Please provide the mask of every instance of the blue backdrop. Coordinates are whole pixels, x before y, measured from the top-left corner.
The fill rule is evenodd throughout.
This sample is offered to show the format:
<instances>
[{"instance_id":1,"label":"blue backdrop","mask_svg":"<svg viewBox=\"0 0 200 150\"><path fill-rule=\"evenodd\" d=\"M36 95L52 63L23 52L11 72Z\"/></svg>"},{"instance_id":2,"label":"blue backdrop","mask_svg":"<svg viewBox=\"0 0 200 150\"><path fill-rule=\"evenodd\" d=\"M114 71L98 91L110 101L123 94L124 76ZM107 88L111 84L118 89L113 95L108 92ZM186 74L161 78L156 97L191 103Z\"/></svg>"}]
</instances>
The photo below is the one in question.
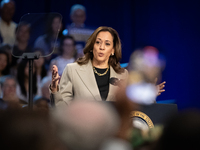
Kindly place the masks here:
<instances>
[{"instance_id":1,"label":"blue backdrop","mask_svg":"<svg viewBox=\"0 0 200 150\"><path fill-rule=\"evenodd\" d=\"M163 80L167 80L165 91L162 95L158 97L158 100L162 100L175 99L179 109L189 108L193 107L200 108L199 76L200 68L199 70L200 59L198 58L200 53L199 49L200 37L200 11L199 7L200 1L198 0L189 1L167 0L116 0L114 1L104 0L99 1L91 0L20 0L16 0L16 12L14 17L14 21L19 22L21 16L27 13L58 12L62 14L64 24L70 23L69 14L71 6L76 3L83 4L87 10L87 17L86 24L94 27L103 26L108 26L112 27L118 31L122 41L123 53L122 63L128 62L130 54L138 47L147 45L151 45L156 47L165 55L167 63L166 62L166 67L163 73Z\"/></svg>"}]
</instances>

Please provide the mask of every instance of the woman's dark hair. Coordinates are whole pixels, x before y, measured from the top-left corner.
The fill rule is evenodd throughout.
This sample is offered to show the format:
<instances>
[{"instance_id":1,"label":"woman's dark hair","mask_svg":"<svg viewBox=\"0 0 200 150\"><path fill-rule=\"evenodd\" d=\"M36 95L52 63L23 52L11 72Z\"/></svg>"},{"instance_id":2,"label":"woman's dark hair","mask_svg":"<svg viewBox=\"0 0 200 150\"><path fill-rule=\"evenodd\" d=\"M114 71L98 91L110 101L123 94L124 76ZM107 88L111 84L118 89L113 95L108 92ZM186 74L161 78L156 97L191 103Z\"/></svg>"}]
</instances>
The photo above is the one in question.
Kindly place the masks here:
<instances>
[{"instance_id":1,"label":"woman's dark hair","mask_svg":"<svg viewBox=\"0 0 200 150\"><path fill-rule=\"evenodd\" d=\"M28 60L21 60L21 62L19 64L17 71L17 80L21 90L21 93L25 96L27 96L27 92L25 86L24 87L25 79L25 74L24 72L28 62ZM37 83L36 70L33 74L33 83L32 81L33 85L32 87L33 91L33 94L36 94L37 92Z\"/></svg>"},{"instance_id":2,"label":"woman's dark hair","mask_svg":"<svg viewBox=\"0 0 200 150\"><path fill-rule=\"evenodd\" d=\"M0 54L4 54L7 58L7 64L5 68L2 72L3 75L8 75L10 73L10 69L9 58L9 54L5 51L3 46L1 46L0 49Z\"/></svg>"},{"instance_id":3,"label":"woman's dark hair","mask_svg":"<svg viewBox=\"0 0 200 150\"><path fill-rule=\"evenodd\" d=\"M97 28L89 38L87 41L86 45L83 51L84 52L84 56L78 59L77 62L80 66L81 65L88 63L88 61L93 59L93 53L90 51L93 50L94 45L96 40L97 35L101 32L106 32L106 31L110 33L111 34L113 38L113 42L114 54L113 56L110 56L108 63L111 67L112 66L115 71L115 72L119 73L123 73L124 72L124 68L121 68L120 64L121 56L122 58L121 49L121 42L118 34L117 31L110 27L107 27L104 26Z\"/></svg>"},{"instance_id":4,"label":"woman's dark hair","mask_svg":"<svg viewBox=\"0 0 200 150\"><path fill-rule=\"evenodd\" d=\"M24 26L28 26L29 28L29 34L31 31L31 24L25 21L21 21L23 22L20 22L17 26L15 30L15 33L17 33L17 31L18 31L20 27Z\"/></svg>"},{"instance_id":5,"label":"woman's dark hair","mask_svg":"<svg viewBox=\"0 0 200 150\"><path fill-rule=\"evenodd\" d=\"M60 14L56 13L54 14L49 14L48 18L49 18L46 25L46 34L44 39L46 43L49 43L51 40L53 34L52 25L53 22L55 18L60 18L61 22L62 20L62 18ZM59 39L60 38L62 34L61 30L58 34Z\"/></svg>"},{"instance_id":6,"label":"woman's dark hair","mask_svg":"<svg viewBox=\"0 0 200 150\"><path fill-rule=\"evenodd\" d=\"M43 56L44 62L44 64L42 66L41 77L43 78L47 75L47 71L45 67L45 59ZM43 49L39 48L35 48L34 47L33 52L36 52L37 54L38 50L41 54L39 55L44 56L44 52ZM37 71L37 70L36 69L36 71Z\"/></svg>"},{"instance_id":7,"label":"woman's dark hair","mask_svg":"<svg viewBox=\"0 0 200 150\"><path fill-rule=\"evenodd\" d=\"M69 35L66 35L62 37L60 43L60 53L62 56L63 52L63 48L62 48L65 40L68 39L72 40L73 42L74 47L75 47L76 43L75 39L73 37ZM77 53L75 50L74 57L76 57Z\"/></svg>"}]
</instances>

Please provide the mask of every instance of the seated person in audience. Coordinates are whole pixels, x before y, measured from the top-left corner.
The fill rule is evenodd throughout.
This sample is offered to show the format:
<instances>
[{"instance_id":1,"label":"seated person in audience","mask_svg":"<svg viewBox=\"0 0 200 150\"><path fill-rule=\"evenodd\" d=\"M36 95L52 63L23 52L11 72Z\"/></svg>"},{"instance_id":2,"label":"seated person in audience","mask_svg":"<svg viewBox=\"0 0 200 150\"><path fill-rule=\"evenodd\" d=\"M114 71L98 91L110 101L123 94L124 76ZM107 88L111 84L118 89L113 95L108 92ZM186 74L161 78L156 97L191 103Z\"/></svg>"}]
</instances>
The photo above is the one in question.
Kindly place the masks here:
<instances>
[{"instance_id":1,"label":"seated person in audience","mask_svg":"<svg viewBox=\"0 0 200 150\"><path fill-rule=\"evenodd\" d=\"M60 46L60 52L61 52L60 56L57 57L51 61L51 65L52 64L57 66L59 71L59 75L62 75L62 73L64 69L68 63L72 63L75 62L76 58L77 51L76 50L75 45L75 41L72 36L64 36L61 41Z\"/></svg>"},{"instance_id":2,"label":"seated person in audience","mask_svg":"<svg viewBox=\"0 0 200 150\"><path fill-rule=\"evenodd\" d=\"M34 44L34 48L39 48L43 50L44 57L52 53L53 51L53 54L45 58L45 61L48 65L51 60L51 59L56 57L58 53L58 49L60 41L61 36L62 36L59 31L62 29L62 20L61 16L58 14L53 14L49 16L49 19L47 23L46 32L44 35L39 36L36 40Z\"/></svg>"},{"instance_id":3,"label":"seated person in audience","mask_svg":"<svg viewBox=\"0 0 200 150\"><path fill-rule=\"evenodd\" d=\"M17 83L18 81L17 88L17 96L22 100L26 102L28 102L29 88L29 64L28 60L21 60L21 62L19 64L17 71ZM38 90L37 86L37 82L36 69L34 63L33 65L33 79L32 77L33 83L32 87L33 91L33 97L38 94L37 88Z\"/></svg>"},{"instance_id":4,"label":"seated person in audience","mask_svg":"<svg viewBox=\"0 0 200 150\"><path fill-rule=\"evenodd\" d=\"M14 58L13 54L12 56L12 47L8 44L2 44L0 47L0 51L4 51L7 52L7 53L9 57L10 72L11 75L16 76L17 74L17 64L12 63L13 61L12 60L17 58Z\"/></svg>"},{"instance_id":5,"label":"seated person in audience","mask_svg":"<svg viewBox=\"0 0 200 150\"><path fill-rule=\"evenodd\" d=\"M10 69L9 60L9 56L7 52L1 49L0 52L0 83L3 82L7 75L10 75Z\"/></svg>"},{"instance_id":6,"label":"seated person in audience","mask_svg":"<svg viewBox=\"0 0 200 150\"><path fill-rule=\"evenodd\" d=\"M20 25L19 23L16 29L16 39L13 49L13 55L18 56L22 56L22 54L26 52L30 52L32 50L30 46L29 45L30 33L31 27L29 23L25 22L20 22Z\"/></svg>"},{"instance_id":7,"label":"seated person in audience","mask_svg":"<svg viewBox=\"0 0 200 150\"><path fill-rule=\"evenodd\" d=\"M35 101L39 99L45 100L49 105L50 103L50 99L49 86L51 83L51 77L49 76L47 76L43 78L40 84L41 94L42 95L36 95L36 97L34 99Z\"/></svg>"},{"instance_id":8,"label":"seated person in audience","mask_svg":"<svg viewBox=\"0 0 200 150\"><path fill-rule=\"evenodd\" d=\"M67 34L73 36L76 42L76 46L78 53L78 57L84 56L83 55L83 49L87 40L94 31L95 29L91 27L88 27L84 24L86 19L86 9L83 5L77 4L76 4L72 6L70 12L70 18L72 22L72 23L66 26L66 28L63 33L64 35Z\"/></svg>"},{"instance_id":9,"label":"seated person in audience","mask_svg":"<svg viewBox=\"0 0 200 150\"><path fill-rule=\"evenodd\" d=\"M16 68L18 64L18 62L16 61L20 60L16 57L22 56L23 53L30 52L32 50L31 46L29 46L30 33L31 27L29 23L25 22L20 22L17 27L16 30L16 40L14 46L12 50L12 54L15 56L12 56L12 62L11 66L15 67Z\"/></svg>"},{"instance_id":10,"label":"seated person in audience","mask_svg":"<svg viewBox=\"0 0 200 150\"><path fill-rule=\"evenodd\" d=\"M15 39L15 30L17 25L16 23L12 21L13 16L15 12L15 2L12 0L2 0L1 3L0 9L1 11L0 26L0 30L1 36L3 40L3 43L10 44L12 46L13 46Z\"/></svg>"},{"instance_id":11,"label":"seated person in audience","mask_svg":"<svg viewBox=\"0 0 200 150\"><path fill-rule=\"evenodd\" d=\"M19 99L16 93L16 83L17 85L15 78L11 76L7 76L9 77L6 77L4 82L2 84L2 90L3 94L2 98L4 105L5 103L10 104L19 104L21 106L27 104L26 102Z\"/></svg>"}]
</instances>

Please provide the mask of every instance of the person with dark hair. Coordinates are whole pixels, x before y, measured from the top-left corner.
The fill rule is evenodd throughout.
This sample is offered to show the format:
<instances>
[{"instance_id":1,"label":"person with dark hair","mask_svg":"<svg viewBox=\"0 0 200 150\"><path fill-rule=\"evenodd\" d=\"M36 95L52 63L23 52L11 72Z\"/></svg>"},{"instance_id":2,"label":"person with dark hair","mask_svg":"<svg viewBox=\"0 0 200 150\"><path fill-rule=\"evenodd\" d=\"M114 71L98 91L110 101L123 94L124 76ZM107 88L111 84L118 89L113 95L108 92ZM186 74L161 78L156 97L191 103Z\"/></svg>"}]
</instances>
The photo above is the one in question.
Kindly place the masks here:
<instances>
[{"instance_id":1,"label":"person with dark hair","mask_svg":"<svg viewBox=\"0 0 200 150\"><path fill-rule=\"evenodd\" d=\"M22 54L26 52L30 52L31 51L31 47L29 45L29 41L30 37L31 27L30 23L24 22L20 22L17 27L16 30L16 39L13 49L12 53L14 54L12 55L18 56L22 56ZM12 62L15 63L17 62Z\"/></svg>"},{"instance_id":2,"label":"person with dark hair","mask_svg":"<svg viewBox=\"0 0 200 150\"><path fill-rule=\"evenodd\" d=\"M93 33L88 40L84 49L84 56L80 58L74 63L68 64L63 72L62 77L58 88L58 84L59 78L58 69L56 65L53 66L52 73L52 82L50 87L51 91L51 96L54 100L57 105L67 105L74 99L85 98L89 99L93 99L97 101L111 101L115 100L115 92L119 87L109 84L110 77L116 77L116 78L125 80L125 83L128 76L128 71L120 66L120 60L122 56L121 53L121 42L117 31L110 27L99 27Z\"/></svg>"},{"instance_id":3,"label":"person with dark hair","mask_svg":"<svg viewBox=\"0 0 200 150\"><path fill-rule=\"evenodd\" d=\"M37 80L37 85L38 91L37 89L38 93L37 91L37 96L41 96L42 95L41 88L41 82L43 78L47 75L47 71L45 67L45 58L43 57L39 57L39 59L35 59L34 62L36 70ZM36 48L35 47L34 52L40 55L41 56L43 56L42 50L38 48Z\"/></svg>"},{"instance_id":4,"label":"person with dark hair","mask_svg":"<svg viewBox=\"0 0 200 150\"><path fill-rule=\"evenodd\" d=\"M61 15L57 14L50 14L49 17L49 21L48 19L46 30L45 32L46 34L39 36L36 40L34 44L34 48L41 48L43 51L45 56L46 56L52 52L57 53L57 49L59 45L60 39L56 39L61 37L58 36L60 35L59 32L62 27L62 20Z\"/></svg>"},{"instance_id":5,"label":"person with dark hair","mask_svg":"<svg viewBox=\"0 0 200 150\"><path fill-rule=\"evenodd\" d=\"M4 44L11 44L9 45L13 46L15 39L15 30L17 25L16 23L12 21L13 16L15 12L15 2L12 0L2 0L1 3L0 10L1 14L0 23L0 31L2 39Z\"/></svg>"},{"instance_id":6,"label":"person with dark hair","mask_svg":"<svg viewBox=\"0 0 200 150\"><path fill-rule=\"evenodd\" d=\"M17 94L20 99L26 101L24 102L28 102L28 98L29 84L29 64L28 60L21 60L21 62L19 64L17 71L17 79L18 83L17 88ZM33 67L33 86L32 84L33 93L34 97L37 93L37 82L36 69L34 64Z\"/></svg>"},{"instance_id":7,"label":"person with dark hair","mask_svg":"<svg viewBox=\"0 0 200 150\"><path fill-rule=\"evenodd\" d=\"M0 83L4 81L2 80L4 80L6 76L10 74L10 67L9 60L9 56L7 52L1 49L0 50Z\"/></svg>"},{"instance_id":8,"label":"person with dark hair","mask_svg":"<svg viewBox=\"0 0 200 150\"><path fill-rule=\"evenodd\" d=\"M75 42L76 43L73 37L68 35L66 36L65 36L61 39L60 46L60 54L61 52L60 56L56 57L57 58L52 59L50 64L54 64L55 65L57 66L59 71L59 75L62 75L62 73L65 67L68 63L72 63L75 62L77 53L75 46ZM49 65L51 66L53 65Z\"/></svg>"},{"instance_id":9,"label":"person with dark hair","mask_svg":"<svg viewBox=\"0 0 200 150\"><path fill-rule=\"evenodd\" d=\"M17 67L19 63L18 61L20 56L22 56L22 54L27 52L31 52L32 48L29 44L31 26L30 23L24 22L25 21L21 22L20 22L17 27L15 32L16 38L16 40L12 49L12 60L11 65L13 68L17 68Z\"/></svg>"}]
</instances>

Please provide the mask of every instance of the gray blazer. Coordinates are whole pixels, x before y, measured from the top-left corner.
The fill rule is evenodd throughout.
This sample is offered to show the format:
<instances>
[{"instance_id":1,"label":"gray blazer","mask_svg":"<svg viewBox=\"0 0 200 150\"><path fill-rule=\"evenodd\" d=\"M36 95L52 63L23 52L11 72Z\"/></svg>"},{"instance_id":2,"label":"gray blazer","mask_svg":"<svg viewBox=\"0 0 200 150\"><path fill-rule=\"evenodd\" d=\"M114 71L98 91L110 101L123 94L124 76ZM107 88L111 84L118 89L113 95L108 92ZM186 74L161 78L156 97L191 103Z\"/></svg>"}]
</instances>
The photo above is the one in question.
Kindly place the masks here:
<instances>
[{"instance_id":1,"label":"gray blazer","mask_svg":"<svg viewBox=\"0 0 200 150\"><path fill-rule=\"evenodd\" d=\"M87 99L99 101L102 101L98 87L96 81L95 76L93 71L93 67L91 61L88 62L88 63L84 65L80 65L75 62L67 65L64 70L59 84L59 88L58 92L54 93L51 93L51 97L54 101L57 107L58 106L62 106L70 104L70 102L74 99ZM123 79L127 80L128 76L128 72L126 69L125 72L121 74L117 74L111 66L110 68L110 77L115 77L119 79ZM106 101L114 101L115 93L115 92L119 87L109 84L109 90L108 95Z\"/></svg>"}]
</instances>

